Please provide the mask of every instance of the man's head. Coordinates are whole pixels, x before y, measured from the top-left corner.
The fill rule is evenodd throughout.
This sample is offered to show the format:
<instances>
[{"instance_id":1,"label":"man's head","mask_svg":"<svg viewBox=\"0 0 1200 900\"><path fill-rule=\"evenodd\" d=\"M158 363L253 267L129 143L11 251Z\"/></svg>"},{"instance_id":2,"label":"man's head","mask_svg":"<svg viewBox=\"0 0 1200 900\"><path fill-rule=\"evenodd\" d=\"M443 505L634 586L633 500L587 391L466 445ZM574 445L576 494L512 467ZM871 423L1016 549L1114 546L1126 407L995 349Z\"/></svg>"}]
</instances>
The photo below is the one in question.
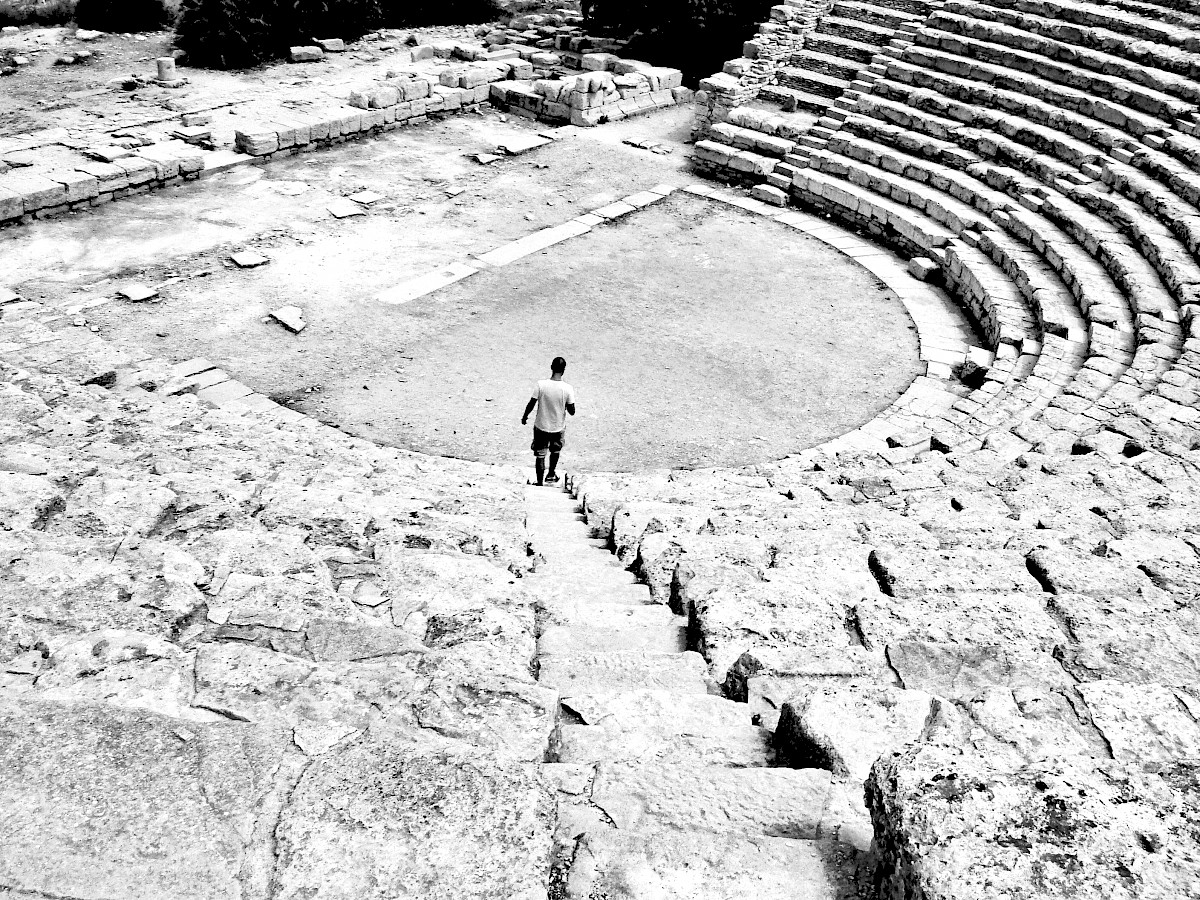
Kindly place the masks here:
<instances>
[{"instance_id":1,"label":"man's head","mask_svg":"<svg viewBox=\"0 0 1200 900\"><path fill-rule=\"evenodd\" d=\"M566 368L566 360L562 357L556 357L552 362L551 367L552 373L560 375L564 373Z\"/></svg>"}]
</instances>

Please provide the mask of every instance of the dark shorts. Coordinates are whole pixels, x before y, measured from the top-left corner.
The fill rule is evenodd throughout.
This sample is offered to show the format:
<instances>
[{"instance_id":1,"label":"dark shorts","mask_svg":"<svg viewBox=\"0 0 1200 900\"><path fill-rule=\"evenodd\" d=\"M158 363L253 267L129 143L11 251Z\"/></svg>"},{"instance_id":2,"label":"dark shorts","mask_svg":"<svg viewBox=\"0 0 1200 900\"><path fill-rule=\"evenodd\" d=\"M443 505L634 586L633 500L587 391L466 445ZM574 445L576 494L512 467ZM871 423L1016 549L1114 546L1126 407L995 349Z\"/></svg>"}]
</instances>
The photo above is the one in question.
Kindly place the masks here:
<instances>
[{"instance_id":1,"label":"dark shorts","mask_svg":"<svg viewBox=\"0 0 1200 900\"><path fill-rule=\"evenodd\" d=\"M531 446L532 451L538 456L544 456L548 453L560 453L565 444L565 431L556 433L546 432L534 427L533 432L533 440Z\"/></svg>"}]
</instances>

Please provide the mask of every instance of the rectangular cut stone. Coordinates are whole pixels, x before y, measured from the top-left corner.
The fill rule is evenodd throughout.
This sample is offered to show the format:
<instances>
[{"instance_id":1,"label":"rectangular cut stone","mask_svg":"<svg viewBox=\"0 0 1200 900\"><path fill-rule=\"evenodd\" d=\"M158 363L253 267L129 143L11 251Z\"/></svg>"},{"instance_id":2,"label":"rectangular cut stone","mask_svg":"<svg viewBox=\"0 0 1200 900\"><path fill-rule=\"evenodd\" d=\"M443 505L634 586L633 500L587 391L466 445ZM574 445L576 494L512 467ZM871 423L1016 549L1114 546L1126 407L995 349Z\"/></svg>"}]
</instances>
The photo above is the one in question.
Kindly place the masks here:
<instances>
[{"instance_id":1,"label":"rectangular cut stone","mask_svg":"<svg viewBox=\"0 0 1200 900\"><path fill-rule=\"evenodd\" d=\"M24 205L23 196L5 187L0 184L0 221L18 218L24 213Z\"/></svg>"},{"instance_id":2,"label":"rectangular cut stone","mask_svg":"<svg viewBox=\"0 0 1200 900\"><path fill-rule=\"evenodd\" d=\"M26 213L61 204L67 201L67 190L64 185L43 176L19 171L3 176L0 185L23 197L24 209Z\"/></svg>"},{"instance_id":3,"label":"rectangular cut stone","mask_svg":"<svg viewBox=\"0 0 1200 900\"><path fill-rule=\"evenodd\" d=\"M586 233L591 228L577 221L573 220L561 225L539 231L479 256L480 260L490 265L501 266L570 238Z\"/></svg>"},{"instance_id":4,"label":"rectangular cut stone","mask_svg":"<svg viewBox=\"0 0 1200 900\"><path fill-rule=\"evenodd\" d=\"M203 401L219 405L234 399L246 396L254 392L245 385L235 380L229 380L198 390L196 395Z\"/></svg>"},{"instance_id":5,"label":"rectangular cut stone","mask_svg":"<svg viewBox=\"0 0 1200 900\"><path fill-rule=\"evenodd\" d=\"M176 365L171 370L173 377L185 377L197 374L214 368L213 364L206 359L202 358L196 358Z\"/></svg>"},{"instance_id":6,"label":"rectangular cut stone","mask_svg":"<svg viewBox=\"0 0 1200 900\"><path fill-rule=\"evenodd\" d=\"M239 895L242 870L256 864L238 821L264 815L274 791L273 774L282 763L283 742L278 731L248 724L186 722L145 711L97 703L68 705L9 699L0 704L0 807L5 811L4 884L19 896L187 897L196 900L222 900Z\"/></svg>"},{"instance_id":7,"label":"rectangular cut stone","mask_svg":"<svg viewBox=\"0 0 1200 900\"><path fill-rule=\"evenodd\" d=\"M592 786L591 802L605 811L620 831L675 832L694 829L753 837L765 835L803 840L815 840L830 790L831 773L825 770L770 767L741 769L678 766L660 763L602 764Z\"/></svg>"},{"instance_id":8,"label":"rectangular cut stone","mask_svg":"<svg viewBox=\"0 0 1200 900\"><path fill-rule=\"evenodd\" d=\"M154 163L149 160L138 157L130 156L117 161L113 164L125 171L131 187L149 183L158 177L158 169Z\"/></svg>"},{"instance_id":9,"label":"rectangular cut stone","mask_svg":"<svg viewBox=\"0 0 1200 900\"><path fill-rule=\"evenodd\" d=\"M276 152L279 148L278 135L273 129L265 128L243 131L235 130L235 147L239 152L253 156L261 156Z\"/></svg>"},{"instance_id":10,"label":"rectangular cut stone","mask_svg":"<svg viewBox=\"0 0 1200 900\"><path fill-rule=\"evenodd\" d=\"M85 173L74 171L63 170L50 173L48 177L64 186L67 192L66 200L72 202L91 199L99 194L99 185L97 179Z\"/></svg>"},{"instance_id":11,"label":"rectangular cut stone","mask_svg":"<svg viewBox=\"0 0 1200 900\"><path fill-rule=\"evenodd\" d=\"M832 861L830 852L818 842L759 836L748 838L690 829L679 834L659 833L650 838L644 833L629 834L618 831L589 831L580 846L572 872L573 897L603 896L609 884L637 885L643 892L631 896L665 898L817 898L852 897L856 893L852 867L848 864L843 872ZM685 894L678 890L686 884Z\"/></svg>"},{"instance_id":12,"label":"rectangular cut stone","mask_svg":"<svg viewBox=\"0 0 1200 900\"><path fill-rule=\"evenodd\" d=\"M453 263L431 273L411 279L376 296L377 301L392 305L402 304L464 279L480 271L477 267L461 263Z\"/></svg>"},{"instance_id":13,"label":"rectangular cut stone","mask_svg":"<svg viewBox=\"0 0 1200 900\"><path fill-rule=\"evenodd\" d=\"M627 214L634 211L635 207L627 203L618 201L618 202L593 210L592 214L599 216L605 219L613 219Z\"/></svg>"},{"instance_id":14,"label":"rectangular cut stone","mask_svg":"<svg viewBox=\"0 0 1200 900\"><path fill-rule=\"evenodd\" d=\"M683 693L707 694L704 661L695 653L673 654L605 653L547 656L542 658L539 679L544 685L557 688L562 695L581 696L603 696L639 689L671 690Z\"/></svg>"}]
</instances>

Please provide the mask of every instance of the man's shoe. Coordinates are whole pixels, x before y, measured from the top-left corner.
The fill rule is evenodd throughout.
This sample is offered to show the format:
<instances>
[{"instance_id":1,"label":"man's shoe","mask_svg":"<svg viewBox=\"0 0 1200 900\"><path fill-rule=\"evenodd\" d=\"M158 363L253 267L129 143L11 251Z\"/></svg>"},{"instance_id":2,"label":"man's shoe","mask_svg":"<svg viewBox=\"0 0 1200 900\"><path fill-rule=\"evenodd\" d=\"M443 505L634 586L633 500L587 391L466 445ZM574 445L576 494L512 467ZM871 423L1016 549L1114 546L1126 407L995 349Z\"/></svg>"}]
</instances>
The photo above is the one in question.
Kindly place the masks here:
<instances>
[{"instance_id":1,"label":"man's shoe","mask_svg":"<svg viewBox=\"0 0 1200 900\"><path fill-rule=\"evenodd\" d=\"M546 484L556 484L560 481L560 477L556 475L548 475L545 479Z\"/></svg>"}]
</instances>

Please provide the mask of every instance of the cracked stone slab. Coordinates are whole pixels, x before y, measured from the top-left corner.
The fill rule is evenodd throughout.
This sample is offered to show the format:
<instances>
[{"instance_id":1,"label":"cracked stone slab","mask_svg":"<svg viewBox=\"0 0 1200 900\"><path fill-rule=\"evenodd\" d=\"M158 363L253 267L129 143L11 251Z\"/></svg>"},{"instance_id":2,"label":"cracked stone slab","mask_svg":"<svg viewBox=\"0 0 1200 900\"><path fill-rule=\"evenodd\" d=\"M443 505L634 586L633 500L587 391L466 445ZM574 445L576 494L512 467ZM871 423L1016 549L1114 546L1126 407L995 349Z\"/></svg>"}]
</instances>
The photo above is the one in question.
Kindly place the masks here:
<instances>
[{"instance_id":1,"label":"cracked stone slab","mask_svg":"<svg viewBox=\"0 0 1200 900\"><path fill-rule=\"evenodd\" d=\"M859 784L866 779L875 760L886 751L922 737L936 700L927 693L881 686L812 688L784 705L776 734L782 752L793 765L818 765L830 768L835 775L849 777Z\"/></svg>"},{"instance_id":2,"label":"cracked stone slab","mask_svg":"<svg viewBox=\"0 0 1200 900\"><path fill-rule=\"evenodd\" d=\"M1181 692L1156 684L1133 684L1103 680L1080 685L1080 690L1086 701L1094 723L1103 733L1116 760L1144 765L1167 764L1179 759L1200 758L1200 727L1188 705L1195 701Z\"/></svg>"},{"instance_id":3,"label":"cracked stone slab","mask_svg":"<svg viewBox=\"0 0 1200 900\"><path fill-rule=\"evenodd\" d=\"M0 808L4 808L4 840L0 847L0 885L39 896L199 900L238 900L245 890L265 893L269 872L265 836L274 823L270 813L285 737L272 730L245 725L185 723L139 710L119 709L102 705L60 706L54 703L0 700ZM256 845L264 855L255 860Z\"/></svg>"},{"instance_id":4,"label":"cracked stone slab","mask_svg":"<svg viewBox=\"0 0 1200 900\"><path fill-rule=\"evenodd\" d=\"M698 830L747 836L769 836L811 840L815 838L830 788L831 773L818 769L684 767L667 764L632 763L601 764L592 787L591 802L605 813L619 831Z\"/></svg>"},{"instance_id":5,"label":"cracked stone slab","mask_svg":"<svg viewBox=\"0 0 1200 900\"><path fill-rule=\"evenodd\" d=\"M1072 898L1084 896L1158 900L1189 895L1200 881L1200 845L1196 837L1200 823L1200 774L1194 761L1166 764L1157 772L1143 772L1139 766L1081 756L1037 760L1020 766L997 765L988 756L937 744L919 744L885 756L875 766L866 789L881 853L878 875L882 897L918 896L931 900L993 900L1000 897Z\"/></svg>"},{"instance_id":6,"label":"cracked stone slab","mask_svg":"<svg viewBox=\"0 0 1200 900\"><path fill-rule=\"evenodd\" d=\"M603 696L641 688L697 694L707 693L703 659L697 653L666 654L626 652L548 656L541 659L539 680L542 684L557 688L561 694L578 697L582 695Z\"/></svg>"},{"instance_id":7,"label":"cracked stone slab","mask_svg":"<svg viewBox=\"0 0 1200 900\"><path fill-rule=\"evenodd\" d=\"M441 900L477 898L545 900L554 808L551 794L542 783L535 763L510 762L456 746L433 748L369 740L338 754L324 757L306 771L283 814L278 832L278 900Z\"/></svg>"},{"instance_id":8,"label":"cracked stone slab","mask_svg":"<svg viewBox=\"0 0 1200 900\"><path fill-rule=\"evenodd\" d=\"M845 900L858 895L853 884L857 853L825 843L765 837L752 838L690 831L677 834L655 835L652 839L640 834L587 833L580 841L567 880L566 897L575 900L603 897L624 900L713 900L717 898L765 897L780 898L823 898Z\"/></svg>"}]
</instances>

